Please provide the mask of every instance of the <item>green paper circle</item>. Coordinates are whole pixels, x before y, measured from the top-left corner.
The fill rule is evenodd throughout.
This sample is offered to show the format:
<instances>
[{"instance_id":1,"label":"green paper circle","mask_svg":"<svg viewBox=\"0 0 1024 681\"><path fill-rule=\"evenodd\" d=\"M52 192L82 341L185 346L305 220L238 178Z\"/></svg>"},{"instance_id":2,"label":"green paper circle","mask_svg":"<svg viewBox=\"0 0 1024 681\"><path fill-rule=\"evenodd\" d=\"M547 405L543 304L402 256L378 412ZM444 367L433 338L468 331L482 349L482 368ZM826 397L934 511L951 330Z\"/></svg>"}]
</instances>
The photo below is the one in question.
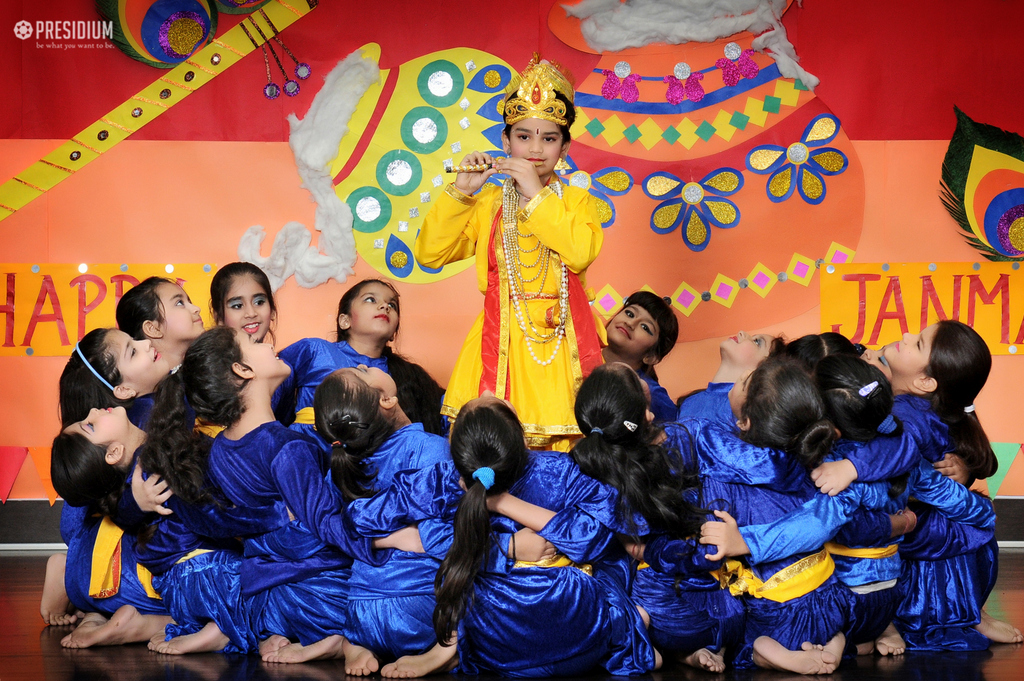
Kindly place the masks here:
<instances>
[{"instance_id":1,"label":"green paper circle","mask_svg":"<svg viewBox=\"0 0 1024 681\"><path fill-rule=\"evenodd\" d=\"M409 151L401 150L392 150L383 155L378 162L376 169L376 177L379 187L391 195L400 196L408 195L417 189L422 179L422 168L417 157ZM399 185L393 184L387 176L388 166L397 161L406 162L412 171L409 180Z\"/></svg>"},{"instance_id":2,"label":"green paper circle","mask_svg":"<svg viewBox=\"0 0 1024 681\"><path fill-rule=\"evenodd\" d=\"M383 229L388 223L392 214L392 206L389 198L378 187L364 186L353 191L346 200L353 212L353 230L365 233L372 233ZM380 214L375 218L366 222L358 215L358 203L365 198L371 198L376 199L380 207Z\"/></svg>"},{"instance_id":3,"label":"green paper circle","mask_svg":"<svg viewBox=\"0 0 1024 681\"><path fill-rule=\"evenodd\" d=\"M448 60L437 60L426 65L421 71L418 77L417 86L421 97L430 105L437 108L444 108L457 102L462 95L465 85L465 81L461 70ZM431 75L442 72L446 74L453 80L451 89L447 94L435 95L429 88Z\"/></svg>"},{"instance_id":4,"label":"green paper circle","mask_svg":"<svg viewBox=\"0 0 1024 681\"><path fill-rule=\"evenodd\" d=\"M421 154L427 154L432 153L444 145L448 134L447 122L441 113L432 107L416 107L408 112L400 126L402 140L411 151ZM425 143L418 141L413 133L413 127L420 119L428 119L436 125L437 133L433 140Z\"/></svg>"}]
</instances>

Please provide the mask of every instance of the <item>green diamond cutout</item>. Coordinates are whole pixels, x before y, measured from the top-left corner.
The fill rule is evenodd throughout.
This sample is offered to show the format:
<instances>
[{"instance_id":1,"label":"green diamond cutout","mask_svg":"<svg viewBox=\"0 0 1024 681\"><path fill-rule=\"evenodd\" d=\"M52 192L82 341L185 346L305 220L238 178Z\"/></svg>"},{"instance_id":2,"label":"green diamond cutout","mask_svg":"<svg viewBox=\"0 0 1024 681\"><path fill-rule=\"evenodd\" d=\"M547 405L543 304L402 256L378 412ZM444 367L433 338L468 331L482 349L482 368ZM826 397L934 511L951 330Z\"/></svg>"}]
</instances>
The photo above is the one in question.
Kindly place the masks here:
<instances>
[{"instance_id":1,"label":"green diamond cutout","mask_svg":"<svg viewBox=\"0 0 1024 681\"><path fill-rule=\"evenodd\" d=\"M782 102L780 98L773 96L766 96L763 106L763 110L770 113L779 113Z\"/></svg>"},{"instance_id":2,"label":"green diamond cutout","mask_svg":"<svg viewBox=\"0 0 1024 681\"><path fill-rule=\"evenodd\" d=\"M795 79L794 84L795 89L802 91L809 91L809 88L799 79Z\"/></svg>"},{"instance_id":3,"label":"green diamond cutout","mask_svg":"<svg viewBox=\"0 0 1024 681\"><path fill-rule=\"evenodd\" d=\"M1002 443L992 442L991 445L998 461L998 467L996 473L986 480L990 496L995 497L1003 481L1014 462L1020 450L1020 445L1016 443Z\"/></svg>"},{"instance_id":4,"label":"green diamond cutout","mask_svg":"<svg viewBox=\"0 0 1024 681\"><path fill-rule=\"evenodd\" d=\"M642 133L635 124L631 125L622 132L624 136L631 144L641 137L643 133Z\"/></svg>"},{"instance_id":5,"label":"green diamond cutout","mask_svg":"<svg viewBox=\"0 0 1024 681\"><path fill-rule=\"evenodd\" d=\"M675 143L682 135L673 127L668 127L662 134L663 139L665 139L670 145Z\"/></svg>"},{"instance_id":6,"label":"green diamond cutout","mask_svg":"<svg viewBox=\"0 0 1024 681\"><path fill-rule=\"evenodd\" d=\"M749 117L742 113L737 111L738 112L734 112L730 120L730 124L734 127L740 130L744 130L749 121Z\"/></svg>"},{"instance_id":7,"label":"green diamond cutout","mask_svg":"<svg viewBox=\"0 0 1024 681\"><path fill-rule=\"evenodd\" d=\"M706 142L715 134L716 128L706 121L703 121L694 132L701 139Z\"/></svg>"},{"instance_id":8,"label":"green diamond cutout","mask_svg":"<svg viewBox=\"0 0 1024 681\"><path fill-rule=\"evenodd\" d=\"M586 124L585 128L593 137L597 137L605 130L605 126L601 121L596 118L594 118Z\"/></svg>"}]
</instances>

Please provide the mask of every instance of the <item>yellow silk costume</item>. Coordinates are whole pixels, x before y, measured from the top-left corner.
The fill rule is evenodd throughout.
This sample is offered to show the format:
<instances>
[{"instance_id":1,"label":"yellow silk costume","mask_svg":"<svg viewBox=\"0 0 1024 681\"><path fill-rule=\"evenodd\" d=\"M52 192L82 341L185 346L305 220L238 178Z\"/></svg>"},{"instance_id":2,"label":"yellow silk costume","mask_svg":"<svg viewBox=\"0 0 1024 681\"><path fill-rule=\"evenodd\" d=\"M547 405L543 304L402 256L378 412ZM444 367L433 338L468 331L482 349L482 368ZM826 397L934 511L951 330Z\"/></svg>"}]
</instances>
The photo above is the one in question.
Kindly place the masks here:
<instances>
[{"instance_id":1,"label":"yellow silk costume","mask_svg":"<svg viewBox=\"0 0 1024 681\"><path fill-rule=\"evenodd\" d=\"M454 419L464 403L480 395L482 378L493 374L496 395L514 404L532 448L567 449L572 437L580 434L573 413L575 394L587 372L600 360L599 347L605 344L604 325L596 321L589 306L594 293L586 289L585 272L601 250L603 235L599 218L586 190L563 185L561 197L548 185L517 213L518 262L506 264L501 220L496 218L502 206L502 189L486 184L475 197L466 196L449 184L426 218L413 250L417 261L432 269L476 255L477 285L487 301L498 301L494 309L485 308L467 336L449 382L442 413ZM556 353L556 342L534 343L532 357L509 288L509 266L517 268L528 292L524 305L536 330L550 334L559 323L561 268L563 261L578 292L576 300L584 304L569 305L564 338ZM497 365L485 367L487 326L484 319L494 314ZM545 245L551 252L549 260L539 256Z\"/></svg>"}]
</instances>

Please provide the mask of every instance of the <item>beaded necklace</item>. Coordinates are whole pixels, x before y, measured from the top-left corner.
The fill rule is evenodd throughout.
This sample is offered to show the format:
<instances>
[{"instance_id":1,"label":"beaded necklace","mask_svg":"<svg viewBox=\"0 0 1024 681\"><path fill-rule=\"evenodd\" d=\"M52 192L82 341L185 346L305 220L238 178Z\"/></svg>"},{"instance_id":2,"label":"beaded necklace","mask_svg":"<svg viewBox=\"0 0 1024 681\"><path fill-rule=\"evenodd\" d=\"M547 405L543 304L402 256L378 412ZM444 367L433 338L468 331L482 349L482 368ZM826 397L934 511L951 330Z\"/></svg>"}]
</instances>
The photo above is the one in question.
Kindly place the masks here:
<instances>
[{"instance_id":1,"label":"beaded necklace","mask_svg":"<svg viewBox=\"0 0 1024 681\"><path fill-rule=\"evenodd\" d=\"M518 230L518 217L520 196L511 177L503 182L502 201L502 245L505 258L505 267L517 323L523 334L531 358L540 366L550 365L557 355L564 337L568 306L568 271L566 266L559 258L560 274L558 301L558 324L551 333L545 333L537 329L530 313L527 301L541 297L545 286L552 252L538 240L537 245L528 249L520 249L519 238L537 237L531 234L523 234ZM555 341L555 347L550 357L543 362L538 358L533 348L534 344L547 344ZM535 262L528 265L522 262L521 254L538 251ZM563 192L563 185L556 180L551 187L561 200ZM538 271L529 279L523 279L523 269L538 267ZM525 286L540 278L536 293L528 293Z\"/></svg>"}]
</instances>

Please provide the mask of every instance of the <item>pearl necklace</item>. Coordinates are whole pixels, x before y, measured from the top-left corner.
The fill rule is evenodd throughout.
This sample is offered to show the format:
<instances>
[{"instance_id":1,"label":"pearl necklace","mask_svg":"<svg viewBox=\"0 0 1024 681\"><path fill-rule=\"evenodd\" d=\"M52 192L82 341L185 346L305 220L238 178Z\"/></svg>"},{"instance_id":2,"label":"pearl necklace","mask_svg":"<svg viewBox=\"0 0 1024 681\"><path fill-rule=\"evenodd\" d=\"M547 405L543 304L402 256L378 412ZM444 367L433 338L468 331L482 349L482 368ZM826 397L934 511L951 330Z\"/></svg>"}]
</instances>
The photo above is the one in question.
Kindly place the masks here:
<instances>
[{"instance_id":1,"label":"pearl necklace","mask_svg":"<svg viewBox=\"0 0 1024 681\"><path fill-rule=\"evenodd\" d=\"M520 249L519 239L536 235L520 233L518 228L519 194L515 188L514 180L508 177L503 184L502 201L502 246L505 259L505 267L517 323L523 334L529 354L535 363L541 366L549 366L557 355L564 337L568 305L568 271L564 262L559 262L560 276L558 299L559 321L552 333L546 334L536 329L526 301L539 297L545 286L552 252L538 240L537 245L529 249ZM555 347L549 359L542 361L536 355L533 346L547 344L555 340ZM520 255L540 249L536 262L528 266L522 262ZM528 294L524 284L535 282L540 277L537 293ZM523 279L523 269L539 267L538 271L529 279ZM562 199L562 184L556 180L552 189Z\"/></svg>"}]
</instances>

